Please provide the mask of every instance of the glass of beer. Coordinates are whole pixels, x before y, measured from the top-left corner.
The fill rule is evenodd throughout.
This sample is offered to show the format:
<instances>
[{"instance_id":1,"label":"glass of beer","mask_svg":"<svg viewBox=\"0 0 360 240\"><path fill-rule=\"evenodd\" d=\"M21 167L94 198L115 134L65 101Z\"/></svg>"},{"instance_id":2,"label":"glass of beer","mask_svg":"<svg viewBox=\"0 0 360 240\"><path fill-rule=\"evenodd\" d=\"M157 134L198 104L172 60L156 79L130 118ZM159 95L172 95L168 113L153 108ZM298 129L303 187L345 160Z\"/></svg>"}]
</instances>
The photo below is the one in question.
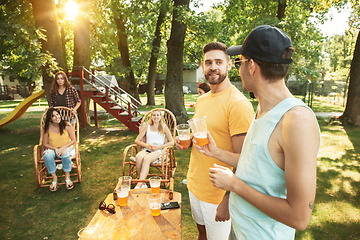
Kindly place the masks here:
<instances>
[{"instance_id":1,"label":"glass of beer","mask_svg":"<svg viewBox=\"0 0 360 240\"><path fill-rule=\"evenodd\" d=\"M123 190L123 188L119 190L117 190L117 192L118 202L119 206L123 207L127 205L129 193L129 192L125 187Z\"/></svg>"},{"instance_id":2,"label":"glass of beer","mask_svg":"<svg viewBox=\"0 0 360 240\"><path fill-rule=\"evenodd\" d=\"M120 188L128 191L129 193L131 185L131 181L132 177L128 176L123 176L119 178L120 183L121 181L121 186Z\"/></svg>"},{"instance_id":3,"label":"glass of beer","mask_svg":"<svg viewBox=\"0 0 360 240\"><path fill-rule=\"evenodd\" d=\"M197 117L190 120L189 119L189 124L193 133L197 145L200 146L205 145L209 143L207 136L206 115L201 117Z\"/></svg>"},{"instance_id":4,"label":"glass of beer","mask_svg":"<svg viewBox=\"0 0 360 240\"><path fill-rule=\"evenodd\" d=\"M180 145L184 148L188 148L190 145L190 126L187 124L180 124L176 126L176 129L179 137L180 143Z\"/></svg>"},{"instance_id":5,"label":"glass of beer","mask_svg":"<svg viewBox=\"0 0 360 240\"><path fill-rule=\"evenodd\" d=\"M160 188L161 180L162 178L158 176L152 176L154 177L150 177L149 180L151 188L152 193L155 194L153 193L158 193L160 192Z\"/></svg>"},{"instance_id":6,"label":"glass of beer","mask_svg":"<svg viewBox=\"0 0 360 240\"><path fill-rule=\"evenodd\" d=\"M161 195L158 193L154 194L150 194L147 196L149 203L149 204L151 211L152 216L159 216L161 212Z\"/></svg>"}]
</instances>

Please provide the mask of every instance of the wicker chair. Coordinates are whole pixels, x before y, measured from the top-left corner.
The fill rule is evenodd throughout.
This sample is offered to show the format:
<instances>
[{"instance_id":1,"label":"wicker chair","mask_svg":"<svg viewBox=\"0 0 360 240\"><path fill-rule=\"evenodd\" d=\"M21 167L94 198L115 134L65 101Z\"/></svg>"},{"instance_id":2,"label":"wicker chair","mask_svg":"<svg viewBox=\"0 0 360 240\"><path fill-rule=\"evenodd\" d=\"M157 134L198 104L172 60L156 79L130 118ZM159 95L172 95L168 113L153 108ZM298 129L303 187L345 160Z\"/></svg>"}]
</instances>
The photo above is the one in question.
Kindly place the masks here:
<instances>
[{"instance_id":1,"label":"wicker chair","mask_svg":"<svg viewBox=\"0 0 360 240\"><path fill-rule=\"evenodd\" d=\"M52 177L48 172L43 158L43 153L45 149L43 145L42 146L44 126L46 117L47 109L41 117L40 126L40 137L39 144L34 146L33 157L34 155L34 163L37 183L39 187L45 187L50 186ZM76 121L73 125L75 132L76 141L73 146L75 150L75 155L72 156L72 170L70 174L71 179L73 183L81 182L81 165L79 149L79 121L77 115L72 113L69 108L65 107L53 107L59 110L61 118L65 120L74 119L74 117ZM55 162L58 168L62 162L60 158L56 158ZM57 174L59 178L64 178L65 175L63 171L62 174ZM66 183L63 181L58 181L58 185L63 185Z\"/></svg>"},{"instance_id":2,"label":"wicker chair","mask_svg":"<svg viewBox=\"0 0 360 240\"><path fill-rule=\"evenodd\" d=\"M150 169L148 177L153 176L160 176L162 179L162 187L168 187L171 178L173 178L177 165L174 152L174 146L163 148L162 156L160 160L154 162L150 165ZM123 176L132 176L132 183L136 183L140 181L139 180L136 172L136 168L135 157L138 152L141 151L141 147L136 144L133 144L126 147L123 153L123 163L122 161ZM175 137L176 129L175 131L176 123L176 119L173 113L166 109L157 108L150 111L143 117L140 126L142 127L146 127L149 120L152 112L156 110L160 112L166 125L169 128L173 138L175 141ZM153 168L157 169L153 171L150 170ZM149 180L140 180L146 182Z\"/></svg>"}]
</instances>

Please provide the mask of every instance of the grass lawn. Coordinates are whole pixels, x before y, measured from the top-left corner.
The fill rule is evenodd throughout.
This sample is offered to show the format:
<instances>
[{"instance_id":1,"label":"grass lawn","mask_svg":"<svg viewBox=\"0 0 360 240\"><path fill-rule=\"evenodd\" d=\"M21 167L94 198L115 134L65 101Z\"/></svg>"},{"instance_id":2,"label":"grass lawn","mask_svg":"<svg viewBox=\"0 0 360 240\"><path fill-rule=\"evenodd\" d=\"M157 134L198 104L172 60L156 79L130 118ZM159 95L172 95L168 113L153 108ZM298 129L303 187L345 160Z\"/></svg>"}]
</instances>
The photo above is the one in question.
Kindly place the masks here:
<instances>
[{"instance_id":1,"label":"grass lawn","mask_svg":"<svg viewBox=\"0 0 360 240\"><path fill-rule=\"evenodd\" d=\"M1 177L0 194L0 200L2 204L2 210L0 214L0 239L77 239L76 234L79 229L87 225L96 212L98 205L114 188L121 173L121 156L125 147L133 142L137 136L117 121L108 121L107 117L103 117L99 123L100 128L90 127L80 130L80 151L82 162L83 181L70 191L66 191L65 186L60 186L57 192L53 193L47 188L38 188L36 183L33 160L33 146L39 142L39 120L43 111L28 111L18 120L0 129L0 173ZM307 230L300 232L296 231L296 239L312 239L317 240L340 239L360 239L360 129L335 125L328 125L326 119L319 119L322 135L321 149L318 155L318 173L316 202L311 220ZM186 185L182 184L182 180L186 178L190 153L189 149L186 151L175 151L178 167L175 174L175 190L182 193L182 239L196 239L197 233L196 225L192 219ZM312 106L323 112L343 111L343 107L324 102L319 102L315 100ZM0 102L0 118L1 119L11 112L1 111L5 108L13 108L18 102L14 101ZM196 102L197 95L185 95L185 102ZM39 106L46 107L45 101L35 102L30 109L35 110ZM156 103L159 107L163 107L164 99L157 96ZM152 109L146 106L140 111L147 111ZM256 100L252 100L253 105L256 106ZM193 107L188 109L193 112Z\"/></svg>"}]
</instances>

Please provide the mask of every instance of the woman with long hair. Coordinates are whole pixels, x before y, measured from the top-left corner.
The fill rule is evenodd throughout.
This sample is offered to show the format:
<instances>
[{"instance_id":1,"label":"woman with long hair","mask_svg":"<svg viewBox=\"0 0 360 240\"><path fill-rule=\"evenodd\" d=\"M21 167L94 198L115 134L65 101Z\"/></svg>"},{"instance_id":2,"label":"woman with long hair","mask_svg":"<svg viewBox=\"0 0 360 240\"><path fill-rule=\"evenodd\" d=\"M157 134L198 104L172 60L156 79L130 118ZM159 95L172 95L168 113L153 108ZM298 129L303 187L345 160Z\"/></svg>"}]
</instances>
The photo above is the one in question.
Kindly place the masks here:
<instances>
[{"instance_id":1,"label":"woman with long hair","mask_svg":"<svg viewBox=\"0 0 360 240\"><path fill-rule=\"evenodd\" d=\"M67 191L75 187L70 179L71 163L71 156L75 154L75 150L70 147L76 142L75 131L72 125L68 122L62 119L58 110L50 107L47 111L43 134L43 145L46 149L43 154L44 160L48 171L52 176L52 183L50 186L50 191L56 191L58 186L57 185L57 180L55 158L58 157L62 160L63 169L65 173L65 179Z\"/></svg>"},{"instance_id":2,"label":"woman with long hair","mask_svg":"<svg viewBox=\"0 0 360 240\"><path fill-rule=\"evenodd\" d=\"M150 164L157 160L162 154L163 148L174 145L174 141L172 137L171 133L168 127L164 124L162 116L159 110L154 110L151 114L150 119L147 126L143 127L136 139L135 143L141 147L145 148L137 154L135 158L136 160L136 166L137 174L140 180L145 179L148 174L149 170ZM135 189L142 188L147 188L147 184L140 182L135 186ZM146 142L143 142L145 136L146 138Z\"/></svg>"},{"instance_id":3,"label":"woman with long hair","mask_svg":"<svg viewBox=\"0 0 360 240\"><path fill-rule=\"evenodd\" d=\"M76 89L70 85L70 83L66 75L63 71L58 71L55 75L51 90L50 89L51 96L51 100L50 107L63 106L70 108L75 115L77 111L81 104L81 101L78 93Z\"/></svg>"}]
</instances>

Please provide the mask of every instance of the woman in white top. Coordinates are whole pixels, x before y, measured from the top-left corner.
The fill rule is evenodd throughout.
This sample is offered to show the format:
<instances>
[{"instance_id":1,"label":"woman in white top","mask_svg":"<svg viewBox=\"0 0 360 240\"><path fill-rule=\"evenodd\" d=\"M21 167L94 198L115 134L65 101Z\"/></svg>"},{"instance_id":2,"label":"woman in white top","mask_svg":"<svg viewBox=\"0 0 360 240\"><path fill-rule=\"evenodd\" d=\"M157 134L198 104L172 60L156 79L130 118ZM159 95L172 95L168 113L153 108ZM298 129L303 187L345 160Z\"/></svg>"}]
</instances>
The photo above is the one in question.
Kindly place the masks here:
<instances>
[{"instance_id":1,"label":"woman in white top","mask_svg":"<svg viewBox=\"0 0 360 240\"><path fill-rule=\"evenodd\" d=\"M174 145L174 141L172 137L171 133L169 129L163 121L160 111L156 110L151 113L151 115L147 127L143 127L143 128L137 137L135 141L136 144L145 148L136 155L136 169L140 180L145 179L148 174L149 170L150 164L158 159L162 154L163 148ZM135 186L135 189L142 188L147 188L147 184L140 182ZM146 143L142 141L146 136ZM167 141L164 141L166 137Z\"/></svg>"}]
</instances>

